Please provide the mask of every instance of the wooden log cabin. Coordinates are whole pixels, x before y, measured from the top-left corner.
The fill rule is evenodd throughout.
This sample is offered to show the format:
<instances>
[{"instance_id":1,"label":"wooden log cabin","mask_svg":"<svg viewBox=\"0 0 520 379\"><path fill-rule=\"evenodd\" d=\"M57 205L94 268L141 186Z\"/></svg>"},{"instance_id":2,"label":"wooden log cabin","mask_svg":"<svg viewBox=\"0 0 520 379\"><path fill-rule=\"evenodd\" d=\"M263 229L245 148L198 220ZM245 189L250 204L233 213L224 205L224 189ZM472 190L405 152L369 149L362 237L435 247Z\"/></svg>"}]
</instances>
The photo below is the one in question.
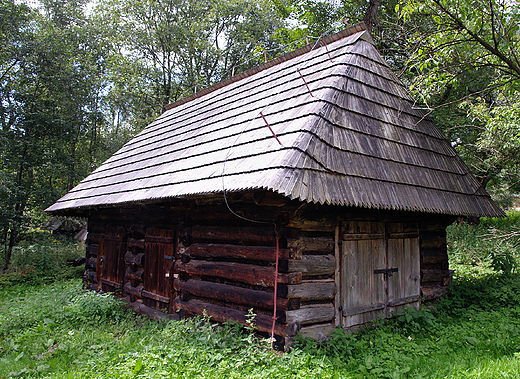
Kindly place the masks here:
<instances>
[{"instance_id":1,"label":"wooden log cabin","mask_svg":"<svg viewBox=\"0 0 520 379\"><path fill-rule=\"evenodd\" d=\"M353 327L425 300L434 300L447 292L450 278L446 245L446 227L459 216L503 216L503 211L493 202L430 119L415 106L406 89L378 53L369 34L361 23L238 75L170 105L164 113L78 185L47 210L52 213L88 217L85 284L93 290L117 293L142 310L171 313L179 318L206 313L216 322L235 321L245 324L250 308L256 313L255 324L261 332L270 332L276 308L275 334L290 339L298 332L320 339L336 326Z\"/></svg>"}]
</instances>

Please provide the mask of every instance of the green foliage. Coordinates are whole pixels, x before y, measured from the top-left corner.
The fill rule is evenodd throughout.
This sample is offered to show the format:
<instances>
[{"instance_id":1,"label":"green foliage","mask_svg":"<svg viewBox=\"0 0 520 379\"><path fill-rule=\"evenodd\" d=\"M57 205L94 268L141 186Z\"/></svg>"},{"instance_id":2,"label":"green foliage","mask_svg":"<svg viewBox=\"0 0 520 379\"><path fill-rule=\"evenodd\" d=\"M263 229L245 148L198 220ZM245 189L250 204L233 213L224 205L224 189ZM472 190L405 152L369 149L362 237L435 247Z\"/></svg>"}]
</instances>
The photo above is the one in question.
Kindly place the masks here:
<instances>
[{"instance_id":1,"label":"green foliage","mask_svg":"<svg viewBox=\"0 0 520 379\"><path fill-rule=\"evenodd\" d=\"M453 224L447 228L448 251L450 266L460 268L458 275L470 273L473 277L477 271L484 276L492 271L507 274L511 274L517 271L520 257L520 212L509 211L507 218L482 218L479 226L466 223Z\"/></svg>"},{"instance_id":2,"label":"green foliage","mask_svg":"<svg viewBox=\"0 0 520 379\"><path fill-rule=\"evenodd\" d=\"M15 284L32 284L49 283L59 280L81 277L84 270L84 266L76 267L71 266L71 261L79 257L84 256L84 243L76 241L66 236L55 235L46 231L35 230L25 235L25 239L17 246L13 249L12 263L8 271L0 275L0 288L9 286Z\"/></svg>"}]
</instances>

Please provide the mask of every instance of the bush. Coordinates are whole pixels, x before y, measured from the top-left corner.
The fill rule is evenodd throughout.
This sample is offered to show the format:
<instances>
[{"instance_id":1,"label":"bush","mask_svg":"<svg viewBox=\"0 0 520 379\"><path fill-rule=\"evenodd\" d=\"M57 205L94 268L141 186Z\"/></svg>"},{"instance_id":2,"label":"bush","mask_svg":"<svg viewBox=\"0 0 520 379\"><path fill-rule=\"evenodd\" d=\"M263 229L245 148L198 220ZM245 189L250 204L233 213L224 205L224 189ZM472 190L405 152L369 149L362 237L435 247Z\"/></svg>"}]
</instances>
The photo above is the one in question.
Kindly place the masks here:
<instances>
[{"instance_id":1,"label":"bush","mask_svg":"<svg viewBox=\"0 0 520 379\"><path fill-rule=\"evenodd\" d=\"M0 276L0 288L15 284L36 284L49 283L59 280L81 277L85 267L72 267L71 262L76 258L84 256L84 243L65 236L55 235L49 232L36 230L31 233L27 234L26 239L13 249L13 253L9 270Z\"/></svg>"}]
</instances>

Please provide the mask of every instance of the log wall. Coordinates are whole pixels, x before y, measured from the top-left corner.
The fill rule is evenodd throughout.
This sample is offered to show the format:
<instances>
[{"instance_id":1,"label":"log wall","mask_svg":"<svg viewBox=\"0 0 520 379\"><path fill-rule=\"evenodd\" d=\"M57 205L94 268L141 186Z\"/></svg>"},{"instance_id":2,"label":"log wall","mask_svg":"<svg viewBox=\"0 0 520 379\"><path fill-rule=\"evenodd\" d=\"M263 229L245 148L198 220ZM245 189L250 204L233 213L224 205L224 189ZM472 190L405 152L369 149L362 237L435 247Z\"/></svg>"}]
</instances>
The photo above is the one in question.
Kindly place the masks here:
<instances>
[{"instance_id":1,"label":"log wall","mask_svg":"<svg viewBox=\"0 0 520 379\"><path fill-rule=\"evenodd\" d=\"M203 197L166 203L93 210L89 212L89 234L87 239L85 283L88 288L114 292L141 309L165 311L185 317L206 314L215 322L234 321L246 324L250 310L255 313L254 324L260 332L270 333L275 299L274 293L276 252L276 232L279 237L279 267L276 302L276 334L290 339L299 331L310 336L322 336L330 333L337 324L336 316L337 290L336 258L339 251L336 241L338 221L356 219L410 220L410 214L356 210L291 202L277 195L235 194L228 199L235 213L264 223L251 223L238 218L230 212L220 198ZM424 215L414 215L422 222L420 230L421 278L422 295L429 300L443 294L449 283L446 248L445 222L424 222ZM104 277L103 258L107 254L105 240L114 228L119 229L118 236L124 236L125 250L122 255L122 270L117 271L121 278L119 287Z\"/></svg>"}]
</instances>

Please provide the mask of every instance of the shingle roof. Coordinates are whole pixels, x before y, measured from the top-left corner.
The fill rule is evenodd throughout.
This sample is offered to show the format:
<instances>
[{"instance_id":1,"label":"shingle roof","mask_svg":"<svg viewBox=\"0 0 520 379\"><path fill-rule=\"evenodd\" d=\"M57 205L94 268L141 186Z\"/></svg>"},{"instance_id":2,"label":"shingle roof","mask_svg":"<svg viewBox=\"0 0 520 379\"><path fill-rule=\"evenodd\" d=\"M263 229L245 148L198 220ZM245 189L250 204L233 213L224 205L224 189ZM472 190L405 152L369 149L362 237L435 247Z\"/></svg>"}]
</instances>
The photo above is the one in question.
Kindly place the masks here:
<instances>
[{"instance_id":1,"label":"shingle roof","mask_svg":"<svg viewBox=\"0 0 520 379\"><path fill-rule=\"evenodd\" d=\"M416 108L406 89L379 55L364 27L360 24L328 37L316 49L309 45L207 89L176 103L67 194L46 211L58 211L164 199L194 195L262 189L271 190L290 198L302 201L337 205L473 216L502 216L503 212L480 186L442 134L422 111Z\"/></svg>"}]
</instances>

